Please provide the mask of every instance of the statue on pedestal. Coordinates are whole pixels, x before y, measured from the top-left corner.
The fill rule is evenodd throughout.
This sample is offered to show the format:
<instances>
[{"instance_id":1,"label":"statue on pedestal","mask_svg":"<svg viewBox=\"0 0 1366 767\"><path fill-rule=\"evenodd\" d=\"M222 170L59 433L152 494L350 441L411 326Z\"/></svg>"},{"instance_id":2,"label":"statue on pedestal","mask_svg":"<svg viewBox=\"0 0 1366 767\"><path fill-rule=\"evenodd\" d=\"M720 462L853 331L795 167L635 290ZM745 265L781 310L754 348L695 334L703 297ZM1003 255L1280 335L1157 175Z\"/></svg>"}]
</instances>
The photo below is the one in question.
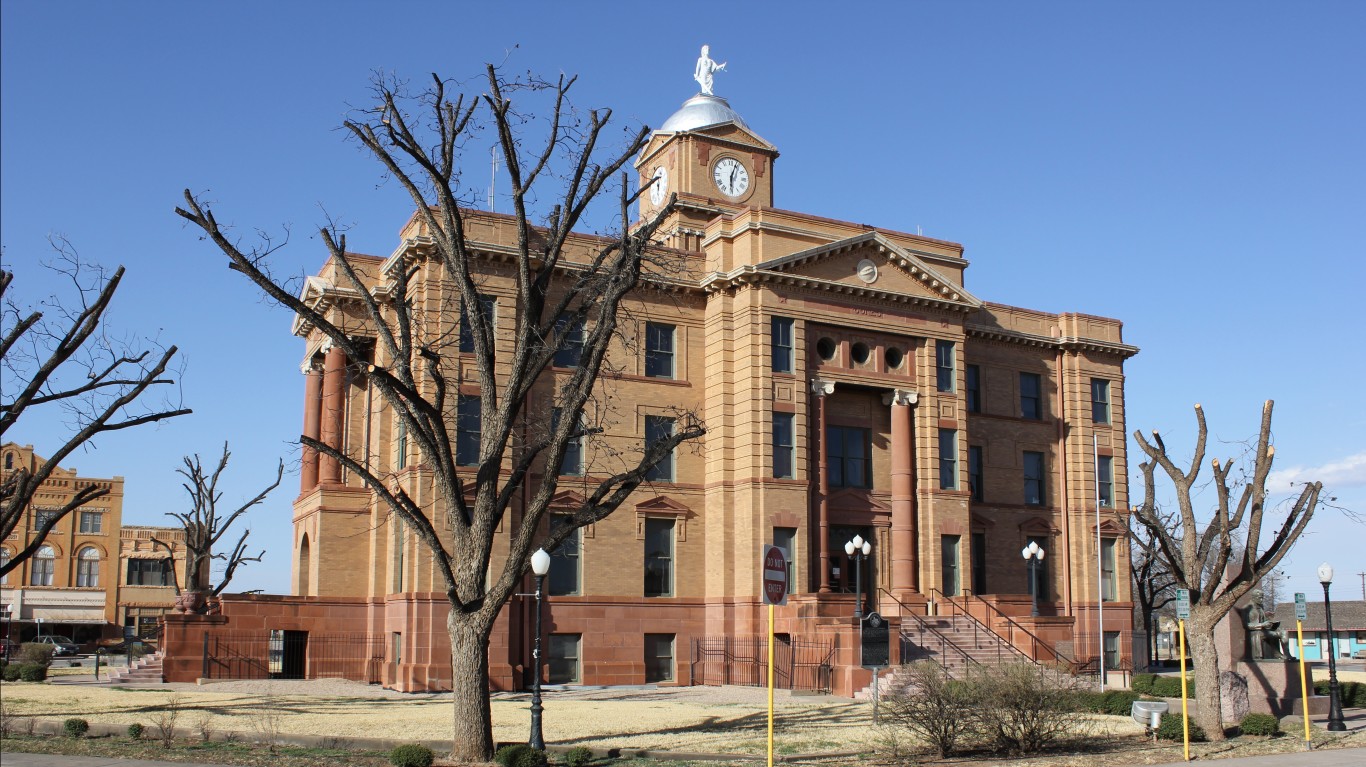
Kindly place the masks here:
<instances>
[{"instance_id":1,"label":"statue on pedestal","mask_svg":"<svg viewBox=\"0 0 1366 767\"><path fill-rule=\"evenodd\" d=\"M1279 629L1280 622L1269 619L1262 605L1262 593L1259 588L1250 591L1250 603L1245 609L1245 623L1249 636L1248 654L1252 660L1283 660L1288 658L1287 646L1288 638L1285 632Z\"/></svg>"}]
</instances>

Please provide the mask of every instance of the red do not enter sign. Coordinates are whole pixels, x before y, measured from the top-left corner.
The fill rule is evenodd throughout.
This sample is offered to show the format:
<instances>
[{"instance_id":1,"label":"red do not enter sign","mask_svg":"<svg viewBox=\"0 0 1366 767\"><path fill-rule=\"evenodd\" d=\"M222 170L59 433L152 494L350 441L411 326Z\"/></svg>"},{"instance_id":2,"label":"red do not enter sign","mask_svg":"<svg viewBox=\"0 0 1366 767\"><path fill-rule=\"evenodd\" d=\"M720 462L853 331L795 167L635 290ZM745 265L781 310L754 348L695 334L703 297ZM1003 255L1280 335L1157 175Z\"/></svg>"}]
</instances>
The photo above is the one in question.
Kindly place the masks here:
<instances>
[{"instance_id":1,"label":"red do not enter sign","mask_svg":"<svg viewBox=\"0 0 1366 767\"><path fill-rule=\"evenodd\" d=\"M789 587L787 573L787 558L785 552L777 546L765 546L761 564L763 600L765 604L785 605Z\"/></svg>"}]
</instances>

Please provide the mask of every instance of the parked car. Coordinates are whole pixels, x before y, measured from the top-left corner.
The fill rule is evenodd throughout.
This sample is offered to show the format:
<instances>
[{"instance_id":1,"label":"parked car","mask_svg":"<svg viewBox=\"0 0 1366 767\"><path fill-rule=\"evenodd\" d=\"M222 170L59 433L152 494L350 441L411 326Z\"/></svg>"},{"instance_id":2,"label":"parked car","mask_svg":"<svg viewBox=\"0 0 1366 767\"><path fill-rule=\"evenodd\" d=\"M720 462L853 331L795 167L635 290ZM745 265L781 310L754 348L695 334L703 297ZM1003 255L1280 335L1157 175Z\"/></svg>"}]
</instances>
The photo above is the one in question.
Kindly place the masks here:
<instances>
[{"instance_id":1,"label":"parked car","mask_svg":"<svg viewBox=\"0 0 1366 767\"><path fill-rule=\"evenodd\" d=\"M57 635L39 635L32 641L39 644L49 644L54 646L54 656L73 656L79 654L79 647L68 637Z\"/></svg>"},{"instance_id":2,"label":"parked car","mask_svg":"<svg viewBox=\"0 0 1366 767\"><path fill-rule=\"evenodd\" d=\"M1352 657L1355 659L1366 659L1366 649L1362 649L1355 652Z\"/></svg>"}]
</instances>

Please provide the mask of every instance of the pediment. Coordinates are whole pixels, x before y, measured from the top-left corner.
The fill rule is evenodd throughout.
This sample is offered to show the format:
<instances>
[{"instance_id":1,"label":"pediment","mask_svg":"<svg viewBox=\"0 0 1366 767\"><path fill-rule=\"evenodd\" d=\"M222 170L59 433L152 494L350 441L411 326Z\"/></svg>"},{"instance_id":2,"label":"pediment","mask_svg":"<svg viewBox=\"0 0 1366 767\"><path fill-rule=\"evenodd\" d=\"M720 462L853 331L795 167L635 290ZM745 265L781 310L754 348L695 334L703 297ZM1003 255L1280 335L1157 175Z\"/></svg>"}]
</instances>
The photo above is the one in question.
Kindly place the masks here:
<instances>
[{"instance_id":1,"label":"pediment","mask_svg":"<svg viewBox=\"0 0 1366 767\"><path fill-rule=\"evenodd\" d=\"M1113 519L1104 519L1099 526L1100 535L1107 537L1123 537L1128 535L1128 530ZM1090 528L1092 534L1096 533L1097 526L1093 523Z\"/></svg>"},{"instance_id":2,"label":"pediment","mask_svg":"<svg viewBox=\"0 0 1366 767\"><path fill-rule=\"evenodd\" d=\"M868 512L875 514L891 514L891 509L890 505L873 496L866 490L846 489L832 493L829 497L828 504L832 510L843 511Z\"/></svg>"},{"instance_id":3,"label":"pediment","mask_svg":"<svg viewBox=\"0 0 1366 767\"><path fill-rule=\"evenodd\" d=\"M1057 534L1061 531L1048 519L1040 516L1036 516L1026 520L1019 525L1019 528L1024 535L1045 537Z\"/></svg>"},{"instance_id":4,"label":"pediment","mask_svg":"<svg viewBox=\"0 0 1366 767\"><path fill-rule=\"evenodd\" d=\"M580 509L587 500L587 498L581 494L572 490L565 490L556 493L549 501L547 506L550 510L562 512L567 511L574 511Z\"/></svg>"},{"instance_id":5,"label":"pediment","mask_svg":"<svg viewBox=\"0 0 1366 767\"><path fill-rule=\"evenodd\" d=\"M733 122L727 122L696 129L690 132L729 142L751 145L769 151L777 151L773 145L746 127Z\"/></svg>"},{"instance_id":6,"label":"pediment","mask_svg":"<svg viewBox=\"0 0 1366 767\"><path fill-rule=\"evenodd\" d=\"M690 512L689 508L665 496L659 496L639 503L635 507L636 514L684 517L688 516Z\"/></svg>"},{"instance_id":7,"label":"pediment","mask_svg":"<svg viewBox=\"0 0 1366 767\"><path fill-rule=\"evenodd\" d=\"M832 290L875 295L880 294L905 300L954 304L970 309L980 309L982 302L962 287L944 277L925 261L874 231L831 243L759 264L756 269L797 278L804 278Z\"/></svg>"}]
</instances>

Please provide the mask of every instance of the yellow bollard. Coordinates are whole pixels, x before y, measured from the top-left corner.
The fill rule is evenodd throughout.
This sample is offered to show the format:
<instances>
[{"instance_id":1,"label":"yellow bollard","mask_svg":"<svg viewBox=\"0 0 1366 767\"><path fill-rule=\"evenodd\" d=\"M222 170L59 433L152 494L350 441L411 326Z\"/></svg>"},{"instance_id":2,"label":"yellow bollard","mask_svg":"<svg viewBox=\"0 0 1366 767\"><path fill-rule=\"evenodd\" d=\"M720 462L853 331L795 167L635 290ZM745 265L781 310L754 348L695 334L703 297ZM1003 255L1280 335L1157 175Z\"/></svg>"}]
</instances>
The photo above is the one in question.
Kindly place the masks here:
<instances>
[{"instance_id":1,"label":"yellow bollard","mask_svg":"<svg viewBox=\"0 0 1366 767\"><path fill-rule=\"evenodd\" d=\"M1311 696L1313 691L1307 688L1307 678L1304 657L1304 645L1302 629L1302 621L1297 619L1297 636L1299 663L1302 697L1302 716L1304 723L1304 731L1306 750L1312 750L1312 741L1310 729L1310 714L1309 710Z\"/></svg>"},{"instance_id":2,"label":"yellow bollard","mask_svg":"<svg viewBox=\"0 0 1366 767\"><path fill-rule=\"evenodd\" d=\"M1190 745L1187 691L1186 664L1186 656L1184 632L1184 620L1179 620L1179 626L1180 664L1182 699L1184 754L1185 761L1190 761Z\"/></svg>"},{"instance_id":3,"label":"yellow bollard","mask_svg":"<svg viewBox=\"0 0 1366 767\"><path fill-rule=\"evenodd\" d=\"M768 699L767 748L767 767L773 767L774 761L774 608L771 602L768 606L768 671L767 675Z\"/></svg>"}]
</instances>

